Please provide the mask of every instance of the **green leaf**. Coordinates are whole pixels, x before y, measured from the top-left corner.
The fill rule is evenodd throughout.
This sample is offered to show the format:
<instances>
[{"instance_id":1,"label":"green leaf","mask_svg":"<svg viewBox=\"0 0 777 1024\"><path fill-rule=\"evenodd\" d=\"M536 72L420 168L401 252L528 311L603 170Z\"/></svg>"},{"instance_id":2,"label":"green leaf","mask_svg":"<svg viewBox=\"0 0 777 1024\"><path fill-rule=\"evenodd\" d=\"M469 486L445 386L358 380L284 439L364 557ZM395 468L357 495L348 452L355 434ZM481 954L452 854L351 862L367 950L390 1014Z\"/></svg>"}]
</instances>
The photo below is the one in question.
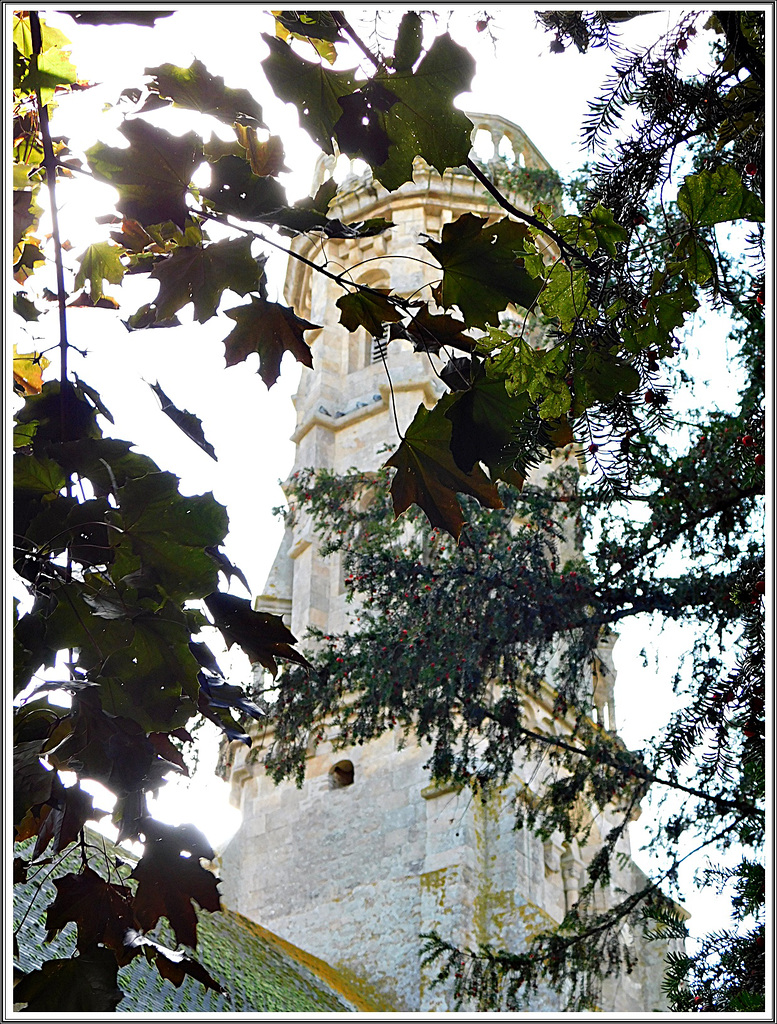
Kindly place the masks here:
<instances>
[{"instance_id":1,"label":"green leaf","mask_svg":"<svg viewBox=\"0 0 777 1024\"><path fill-rule=\"evenodd\" d=\"M464 165L470 153L472 122L452 104L456 96L470 89L475 67L474 61L470 54L446 34L437 38L415 69L408 67L393 74L378 73L373 80L397 98L386 112L379 115L378 120L389 141L389 158L379 165L373 165L373 174L388 190L393 191L406 181L412 180L414 159L419 156L443 174L447 168Z\"/></svg>"},{"instance_id":2,"label":"green leaf","mask_svg":"<svg viewBox=\"0 0 777 1024\"><path fill-rule=\"evenodd\" d=\"M623 360L610 355L604 355L588 350L580 368L573 373L574 393L573 414L578 417L594 405L601 403L606 404L614 400L618 395L632 393L640 387L641 381L638 371Z\"/></svg>"},{"instance_id":3,"label":"green leaf","mask_svg":"<svg viewBox=\"0 0 777 1024\"><path fill-rule=\"evenodd\" d=\"M211 115L226 123L237 123L252 127L265 127L262 117L262 108L246 89L233 89L226 86L223 78L211 75L201 61L195 59L188 69L167 64L154 68L146 68L145 74L154 77L148 88L162 97L170 97L176 105Z\"/></svg>"},{"instance_id":4,"label":"green leaf","mask_svg":"<svg viewBox=\"0 0 777 1024\"><path fill-rule=\"evenodd\" d=\"M706 170L686 177L678 193L677 204L693 226L708 225L739 219L762 221L764 217L764 207L758 196L744 185L738 172L732 166L721 166L712 171Z\"/></svg>"},{"instance_id":5,"label":"green leaf","mask_svg":"<svg viewBox=\"0 0 777 1024\"><path fill-rule=\"evenodd\" d=\"M149 385L159 398L162 406L162 410L182 431L188 437L193 441L215 461L218 461L214 448L205 438L200 419L187 411L178 409L171 401L157 382Z\"/></svg>"},{"instance_id":6,"label":"green leaf","mask_svg":"<svg viewBox=\"0 0 777 1024\"><path fill-rule=\"evenodd\" d=\"M340 321L348 331L355 331L360 327L364 327L373 337L382 337L385 323L395 323L401 320L401 314L389 299L390 291L386 289L375 289L369 292L361 291L346 294L336 301L336 305L341 310Z\"/></svg>"},{"instance_id":7,"label":"green leaf","mask_svg":"<svg viewBox=\"0 0 777 1024\"><path fill-rule=\"evenodd\" d=\"M266 386L271 387L278 378L283 354L288 351L305 366L312 367L313 363L310 349L303 336L305 331L319 329L318 325L313 324L297 316L291 308L252 295L250 304L224 311L226 315L236 321L237 326L224 341L226 352L226 365L231 366L245 360L250 353L258 352L260 361L259 372Z\"/></svg>"},{"instance_id":8,"label":"green leaf","mask_svg":"<svg viewBox=\"0 0 777 1024\"><path fill-rule=\"evenodd\" d=\"M25 91L40 90L43 103L47 104L52 98L57 87L71 85L76 81L77 75L75 66L69 61L69 55L57 47L45 51L38 55L37 60L33 57L30 62L28 71L20 83L20 88Z\"/></svg>"},{"instance_id":9,"label":"green leaf","mask_svg":"<svg viewBox=\"0 0 777 1024\"><path fill-rule=\"evenodd\" d=\"M85 153L94 177L113 186L119 191L118 209L128 218L136 220L146 226L172 221L184 231L188 215L185 200L193 171L202 157L202 142L192 131L184 136L175 136L140 119L125 120L119 129L130 144L128 148L118 149L98 143Z\"/></svg>"},{"instance_id":10,"label":"green leaf","mask_svg":"<svg viewBox=\"0 0 777 1024\"><path fill-rule=\"evenodd\" d=\"M599 203L589 214L599 246L607 251L610 256L615 256L617 251L616 247L618 243L626 242L629 233L614 220L613 214Z\"/></svg>"},{"instance_id":11,"label":"green leaf","mask_svg":"<svg viewBox=\"0 0 777 1024\"><path fill-rule=\"evenodd\" d=\"M40 216L43 211L36 203L36 197L39 190L13 189L13 218L12 241L14 248L20 243L27 233L36 227Z\"/></svg>"},{"instance_id":12,"label":"green leaf","mask_svg":"<svg viewBox=\"0 0 777 1024\"><path fill-rule=\"evenodd\" d=\"M73 287L77 290L83 287L88 279L90 291L90 298L95 302L103 296L103 279L113 284L120 284L125 274L125 268L120 259L126 253L123 248L107 242L98 242L90 245L78 258L80 268Z\"/></svg>"},{"instance_id":13,"label":"green leaf","mask_svg":"<svg viewBox=\"0 0 777 1024\"><path fill-rule=\"evenodd\" d=\"M117 560L112 572L113 579L118 579L121 572L118 551L126 552L127 547L141 559L144 569L153 574L159 584L170 597L181 599L202 597L216 589L217 568L204 549L210 546L220 546L227 532L228 522L225 509L210 495L184 496L179 493L177 477L165 472L128 480L117 492L124 531L116 542Z\"/></svg>"},{"instance_id":14,"label":"green leaf","mask_svg":"<svg viewBox=\"0 0 777 1024\"><path fill-rule=\"evenodd\" d=\"M155 265L149 276L159 281L159 291L155 301L157 320L164 321L169 319L190 300L194 306L194 318L202 324L215 314L223 291L228 288L242 295L258 287L264 269L251 255L251 238L241 237L211 244L206 247L191 246L178 249L173 255Z\"/></svg>"},{"instance_id":15,"label":"green leaf","mask_svg":"<svg viewBox=\"0 0 777 1024\"><path fill-rule=\"evenodd\" d=\"M32 321L37 321L42 311L37 309L32 301L28 298L24 292L14 292L13 297L13 310L25 320L29 322Z\"/></svg>"},{"instance_id":16,"label":"green leaf","mask_svg":"<svg viewBox=\"0 0 777 1024\"><path fill-rule=\"evenodd\" d=\"M411 11L404 14L399 26L395 43L392 65L396 72L408 72L419 58L422 50L422 35L423 25L421 17L417 12Z\"/></svg>"},{"instance_id":17,"label":"green leaf","mask_svg":"<svg viewBox=\"0 0 777 1024\"><path fill-rule=\"evenodd\" d=\"M452 422L444 415L456 396L447 395L430 411L421 404L398 449L384 465L396 469L391 488L395 516L399 516L415 503L424 511L432 525L445 530L458 539L465 521L456 494L467 493L478 499L482 505L491 508L503 507L495 485L477 465L470 473L463 472L456 463L451 452Z\"/></svg>"},{"instance_id":18,"label":"green leaf","mask_svg":"<svg viewBox=\"0 0 777 1024\"><path fill-rule=\"evenodd\" d=\"M553 228L571 245L589 254L594 252L598 246L598 240L591 221L587 219L573 215L565 215L555 219L552 223Z\"/></svg>"},{"instance_id":19,"label":"green leaf","mask_svg":"<svg viewBox=\"0 0 777 1024\"><path fill-rule=\"evenodd\" d=\"M286 192L282 185L272 177L255 175L246 159L228 155L218 160L212 167L211 185L202 190L202 195L221 211L242 219L273 223L276 211L287 208Z\"/></svg>"},{"instance_id":20,"label":"green leaf","mask_svg":"<svg viewBox=\"0 0 777 1024\"><path fill-rule=\"evenodd\" d=\"M530 277L520 256L531 243L528 229L506 218L487 227L486 218L465 214L450 224L444 226L440 243L430 239L423 245L443 267L443 279L438 291L440 304L445 307L458 306L469 326L485 327L498 322L498 316L511 302L529 309L533 306L540 291L541 280Z\"/></svg>"},{"instance_id":21,"label":"green leaf","mask_svg":"<svg viewBox=\"0 0 777 1024\"><path fill-rule=\"evenodd\" d=\"M504 381L487 378L481 368L469 389L457 393L447 407L445 414L452 424L451 449L456 464L465 472L471 472L476 463L484 463L488 468L491 479L503 479L515 486L522 487L523 477L512 468L522 454L517 445L516 435L518 426L530 407L529 397L525 393L514 397L508 394Z\"/></svg>"},{"instance_id":22,"label":"green leaf","mask_svg":"<svg viewBox=\"0 0 777 1024\"><path fill-rule=\"evenodd\" d=\"M579 320L594 321L598 314L590 302L588 291L589 276L587 270L571 268L561 261L557 261L548 276L546 284L539 297L540 306L545 315L558 320L563 331L570 332Z\"/></svg>"},{"instance_id":23,"label":"green leaf","mask_svg":"<svg viewBox=\"0 0 777 1024\"><path fill-rule=\"evenodd\" d=\"M60 464L52 459L44 456L40 457L33 455L17 452L14 456L14 478L13 485L15 493L24 494L56 495L65 486L67 479L65 472Z\"/></svg>"},{"instance_id":24,"label":"green leaf","mask_svg":"<svg viewBox=\"0 0 777 1024\"><path fill-rule=\"evenodd\" d=\"M333 154L332 139L335 125L343 113L338 101L339 97L351 94L355 87L354 74L347 71L335 72L299 58L288 44L263 33L262 38L270 50L270 55L262 61L262 67L273 90L281 101L293 103L297 108L301 125L326 153Z\"/></svg>"}]
</instances>

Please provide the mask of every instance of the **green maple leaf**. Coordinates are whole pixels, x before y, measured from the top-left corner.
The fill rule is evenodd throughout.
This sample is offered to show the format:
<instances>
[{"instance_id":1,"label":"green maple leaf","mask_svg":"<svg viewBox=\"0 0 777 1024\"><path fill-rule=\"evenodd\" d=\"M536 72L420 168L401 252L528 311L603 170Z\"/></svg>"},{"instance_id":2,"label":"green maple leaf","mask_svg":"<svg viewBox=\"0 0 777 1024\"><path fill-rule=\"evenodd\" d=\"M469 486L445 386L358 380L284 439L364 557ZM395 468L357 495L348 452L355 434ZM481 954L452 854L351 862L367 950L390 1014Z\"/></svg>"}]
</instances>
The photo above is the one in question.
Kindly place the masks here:
<instances>
[{"instance_id":1,"label":"green maple leaf","mask_svg":"<svg viewBox=\"0 0 777 1024\"><path fill-rule=\"evenodd\" d=\"M274 222L273 214L287 207L286 191L273 177L255 175L246 159L228 154L212 165L212 183L202 191L202 195L222 211L244 220L253 220L270 223Z\"/></svg>"},{"instance_id":2,"label":"green maple leaf","mask_svg":"<svg viewBox=\"0 0 777 1024\"><path fill-rule=\"evenodd\" d=\"M617 244L627 241L628 234L624 228L615 221L612 212L604 208L601 204L597 204L589 214L592 226L600 247L605 249L611 257L617 254Z\"/></svg>"},{"instance_id":3,"label":"green maple leaf","mask_svg":"<svg viewBox=\"0 0 777 1024\"><path fill-rule=\"evenodd\" d=\"M93 176L113 186L120 192L117 207L126 217L137 221L144 226L160 224L170 220L184 230L187 218L185 199L193 171L202 157L202 142L193 131L182 137L175 136L140 119L126 120L119 129L130 144L128 148L118 149L98 143L85 153Z\"/></svg>"},{"instance_id":4,"label":"green maple leaf","mask_svg":"<svg viewBox=\"0 0 777 1024\"><path fill-rule=\"evenodd\" d=\"M351 94L356 89L353 72L335 72L299 58L287 44L264 33L261 37L270 49L270 55L262 61L264 72L275 94L283 101L293 103L297 108L301 126L307 130L313 140L327 153L333 153L332 139L335 125L342 115L342 109L338 102L339 97Z\"/></svg>"},{"instance_id":5,"label":"green maple leaf","mask_svg":"<svg viewBox=\"0 0 777 1024\"><path fill-rule=\"evenodd\" d=\"M547 317L557 318L563 331L569 332L579 320L595 321L597 314L589 299L588 290L589 276L586 270L571 268L559 260L553 267L539 296L539 305Z\"/></svg>"},{"instance_id":6,"label":"green maple leaf","mask_svg":"<svg viewBox=\"0 0 777 1024\"><path fill-rule=\"evenodd\" d=\"M394 323L401 320L401 315L388 297L390 293L388 289L375 289L369 292L359 291L342 296L336 303L341 312L340 321L348 331L355 331L362 326L374 337L382 337L385 323Z\"/></svg>"},{"instance_id":7,"label":"green maple leaf","mask_svg":"<svg viewBox=\"0 0 777 1024\"><path fill-rule=\"evenodd\" d=\"M409 508L411 504L417 504L425 512L432 526L444 529L457 539L465 522L457 497L458 492L472 495L488 508L503 508L495 485L477 465L467 474L456 464L451 449L452 422L445 415L455 396L447 395L430 411L421 404L398 449L384 465L396 469L391 488L394 511L397 517Z\"/></svg>"},{"instance_id":8,"label":"green maple leaf","mask_svg":"<svg viewBox=\"0 0 777 1024\"><path fill-rule=\"evenodd\" d=\"M154 68L146 68L145 73L155 78L149 85L149 89L161 96L171 98L176 105L211 115L226 123L236 123L253 127L265 127L262 117L262 108L246 89L233 89L226 86L223 78L211 75L201 61L195 59L189 68L167 64Z\"/></svg>"},{"instance_id":9,"label":"green maple leaf","mask_svg":"<svg viewBox=\"0 0 777 1024\"><path fill-rule=\"evenodd\" d=\"M245 360L251 352L258 352L260 361L259 372L268 389L278 379L283 353L288 351L302 364L309 367L313 365L311 351L303 336L306 330L318 330L319 326L298 317L291 308L252 295L251 304L233 308L225 311L227 316L236 321L237 326L224 341L226 352L226 365L231 366Z\"/></svg>"},{"instance_id":10,"label":"green maple leaf","mask_svg":"<svg viewBox=\"0 0 777 1024\"><path fill-rule=\"evenodd\" d=\"M532 278L525 269L520 255L531 242L527 228L505 219L486 227L486 218L465 214L443 228L441 242L429 240L423 244L443 268L443 279L438 289L439 303L445 307L458 306L468 325L482 327L498 323L498 316L511 302L529 309L534 305L541 288L541 280Z\"/></svg>"},{"instance_id":11,"label":"green maple leaf","mask_svg":"<svg viewBox=\"0 0 777 1024\"><path fill-rule=\"evenodd\" d=\"M125 253L125 249L107 242L98 242L90 245L78 258L80 268L76 278L74 286L76 290L82 288L88 279L91 299L94 303L103 296L103 279L113 284L120 284L125 274L125 268L120 259Z\"/></svg>"},{"instance_id":12,"label":"green maple leaf","mask_svg":"<svg viewBox=\"0 0 777 1024\"><path fill-rule=\"evenodd\" d=\"M521 453L516 436L519 424L529 409L530 401L526 393L514 397L507 393L504 380L487 378L481 369L468 389L455 394L447 405L445 414L452 424L451 449L456 464L465 472L470 472L478 462L488 467L492 479L503 479L515 486L522 487L523 476L512 468L520 459Z\"/></svg>"},{"instance_id":13,"label":"green maple leaf","mask_svg":"<svg viewBox=\"0 0 777 1024\"><path fill-rule=\"evenodd\" d=\"M396 97L396 102L378 116L378 122L387 135L389 144L388 158L379 165L373 165L373 174L391 192L413 177L413 161L418 155L443 174L447 168L465 164L470 152L472 124L463 112L454 107L453 101L457 95L470 89L475 67L473 57L446 34L437 38L415 69L406 65L415 51L410 40L398 42L400 62L403 66L392 74L380 73L372 80Z\"/></svg>"},{"instance_id":14,"label":"green maple leaf","mask_svg":"<svg viewBox=\"0 0 777 1024\"><path fill-rule=\"evenodd\" d=\"M721 166L712 171L706 170L686 177L678 193L677 204L693 225L711 225L727 221L741 219L760 221L764 220L764 207L758 196L744 185L739 173L732 166Z\"/></svg>"},{"instance_id":15,"label":"green maple leaf","mask_svg":"<svg viewBox=\"0 0 777 1024\"><path fill-rule=\"evenodd\" d=\"M258 287L263 271L259 263L250 255L251 239L246 237L210 244L206 247L192 246L180 248L169 257L155 265L149 276L159 281L159 292L155 300L156 320L166 321L191 300L194 306L194 317L201 324L214 315L224 289L228 288L242 295Z\"/></svg>"}]
</instances>

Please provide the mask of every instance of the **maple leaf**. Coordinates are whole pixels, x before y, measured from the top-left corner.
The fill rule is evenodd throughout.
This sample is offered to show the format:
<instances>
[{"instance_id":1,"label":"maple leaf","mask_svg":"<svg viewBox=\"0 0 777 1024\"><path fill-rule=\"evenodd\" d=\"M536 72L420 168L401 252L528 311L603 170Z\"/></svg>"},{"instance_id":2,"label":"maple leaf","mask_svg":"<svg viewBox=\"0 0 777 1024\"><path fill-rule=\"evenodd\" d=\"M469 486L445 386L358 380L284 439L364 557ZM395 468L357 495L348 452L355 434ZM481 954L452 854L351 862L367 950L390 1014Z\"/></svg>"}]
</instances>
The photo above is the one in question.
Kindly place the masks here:
<instances>
[{"instance_id":1,"label":"maple leaf","mask_svg":"<svg viewBox=\"0 0 777 1024\"><path fill-rule=\"evenodd\" d=\"M37 352L27 353L18 353L15 342L13 348L13 376L15 388L25 394L40 394L43 385L42 378L43 371L48 366L50 361L44 356Z\"/></svg>"},{"instance_id":2,"label":"maple leaf","mask_svg":"<svg viewBox=\"0 0 777 1024\"><path fill-rule=\"evenodd\" d=\"M115 955L111 950L97 946L80 953L77 957L65 958L44 961L39 969L25 974L14 988L14 999L24 1005L25 1012L82 1014L86 1012L98 1014L113 1013L124 994L117 985L118 965Z\"/></svg>"},{"instance_id":3,"label":"maple leaf","mask_svg":"<svg viewBox=\"0 0 777 1024\"><path fill-rule=\"evenodd\" d=\"M298 57L287 43L263 33L262 38L270 50L270 55L262 61L263 70L276 96L284 102L291 102L297 107L300 124L326 153L333 154L332 138L335 126L343 112L338 102L339 97L348 95L355 90L354 72L326 70L319 63L314 64Z\"/></svg>"},{"instance_id":4,"label":"maple leaf","mask_svg":"<svg viewBox=\"0 0 777 1024\"><path fill-rule=\"evenodd\" d=\"M260 360L259 372L266 386L271 387L279 377L282 357L286 350L305 366L312 368L313 363L311 351L303 336L306 330L318 330L319 326L298 317L291 308L251 295L251 304L233 308L224 312L238 324L224 340L226 352L226 366L232 366L245 360L250 353L257 352Z\"/></svg>"},{"instance_id":5,"label":"maple leaf","mask_svg":"<svg viewBox=\"0 0 777 1024\"><path fill-rule=\"evenodd\" d=\"M89 867L84 867L79 874L69 873L55 880L57 895L53 903L49 906L46 917L47 936L45 941L50 942L62 928L70 922L75 922L77 927L76 949L83 951L98 942L113 950L121 966L129 962L136 953L127 949L125 942L126 931L137 926L132 906L132 890L127 886L107 881Z\"/></svg>"},{"instance_id":6,"label":"maple leaf","mask_svg":"<svg viewBox=\"0 0 777 1024\"><path fill-rule=\"evenodd\" d=\"M125 268L120 259L126 253L123 248L107 242L98 242L90 245L78 258L80 268L73 287L77 290L84 286L87 280L89 281L89 294L93 304L103 297L103 279L113 284L120 284L125 274Z\"/></svg>"},{"instance_id":7,"label":"maple leaf","mask_svg":"<svg viewBox=\"0 0 777 1024\"><path fill-rule=\"evenodd\" d=\"M498 323L498 314L514 303L528 309L532 308L542 287L542 280L530 277L520 256L527 245L533 245L527 228L505 218L488 227L486 218L465 214L443 228L440 242L430 239L423 245L438 261L443 269L443 279L439 288L440 304L447 308L455 305L459 307L468 325L483 327Z\"/></svg>"},{"instance_id":8,"label":"maple leaf","mask_svg":"<svg viewBox=\"0 0 777 1024\"><path fill-rule=\"evenodd\" d=\"M359 291L342 296L336 303L341 312L340 321L347 330L354 331L363 326L373 337L382 337L384 329L384 323L401 321L401 314L388 298L390 291L386 289L373 289L369 291Z\"/></svg>"},{"instance_id":9,"label":"maple leaf","mask_svg":"<svg viewBox=\"0 0 777 1024\"><path fill-rule=\"evenodd\" d=\"M456 493L467 493L478 499L485 506L496 509L504 507L495 485L477 465L466 474L456 463L450 450L452 425L445 414L456 396L448 394L430 411L421 404L398 449L384 465L397 471L392 482L391 491L395 516L399 516L415 503L425 512L432 526L442 528L458 540L464 521Z\"/></svg>"},{"instance_id":10,"label":"maple leaf","mask_svg":"<svg viewBox=\"0 0 777 1024\"><path fill-rule=\"evenodd\" d=\"M147 931L153 928L162 916L167 917L179 943L196 948L197 918L193 903L206 910L217 911L221 908L218 892L218 880L212 873L201 866L200 857L213 858L213 852L203 835L192 827L176 827L149 820L143 856L132 872L132 877L139 882L133 902L134 913L142 930ZM182 856L182 852L188 852L191 856Z\"/></svg>"},{"instance_id":11,"label":"maple leaf","mask_svg":"<svg viewBox=\"0 0 777 1024\"><path fill-rule=\"evenodd\" d=\"M492 479L503 479L520 488L523 483L523 475L512 468L521 453L516 442L517 427L530 406L528 395L509 396L504 381L487 379L480 366L470 387L457 393L448 404L445 413L452 425L451 452L457 465L465 472L471 472L476 463L482 463L488 467Z\"/></svg>"},{"instance_id":12,"label":"maple leaf","mask_svg":"<svg viewBox=\"0 0 777 1024\"><path fill-rule=\"evenodd\" d=\"M289 172L290 168L285 165L283 144L280 136L271 135L266 141L260 141L257 136L256 130L237 123L235 130L240 145L246 152L252 173L258 176L276 176L282 172Z\"/></svg>"},{"instance_id":13,"label":"maple leaf","mask_svg":"<svg viewBox=\"0 0 777 1024\"><path fill-rule=\"evenodd\" d=\"M475 341L462 333L469 328L465 323L447 314L432 314L427 303L414 315L404 330L416 351L438 354L442 346L450 346L470 353L475 348Z\"/></svg>"},{"instance_id":14,"label":"maple leaf","mask_svg":"<svg viewBox=\"0 0 777 1024\"><path fill-rule=\"evenodd\" d=\"M184 230L188 213L185 200L192 174L202 156L202 142L196 134L191 132L184 136L175 136L140 119L124 120L119 130L131 144L125 149L114 148L98 143L87 151L86 156L94 177L115 187L119 193L118 208L127 218L135 220L144 226L160 224L170 220Z\"/></svg>"},{"instance_id":15,"label":"maple leaf","mask_svg":"<svg viewBox=\"0 0 777 1024\"><path fill-rule=\"evenodd\" d=\"M376 75L373 81L385 87L398 100L377 118L389 141L388 158L379 165L373 165L373 174L388 190L393 191L405 182L412 180L414 158L419 156L443 174L447 168L465 165L471 146L472 123L463 112L454 106L454 97L469 90L475 67L473 57L446 34L437 38L417 66L406 66L412 57L413 47L403 42L399 60L405 65L391 74L383 72Z\"/></svg>"},{"instance_id":16,"label":"maple leaf","mask_svg":"<svg viewBox=\"0 0 777 1024\"><path fill-rule=\"evenodd\" d=\"M221 593L214 593L205 598L205 603L214 618L215 624L222 634L229 648L236 642L252 661L260 663L274 675L277 671L276 656L308 667L306 659L290 645L298 642L279 616L254 611L249 601Z\"/></svg>"},{"instance_id":17,"label":"maple leaf","mask_svg":"<svg viewBox=\"0 0 777 1024\"><path fill-rule=\"evenodd\" d=\"M183 951L169 949L160 943L130 928L125 935L125 945L134 952L142 948L155 952L154 961L160 976L168 980L178 988L187 976L191 976L207 987L223 993L223 986L216 982L204 966Z\"/></svg>"},{"instance_id":18,"label":"maple leaf","mask_svg":"<svg viewBox=\"0 0 777 1024\"><path fill-rule=\"evenodd\" d=\"M155 301L157 319L161 321L169 320L176 312L191 301L194 306L194 318L202 324L215 314L222 292L228 288L242 295L257 287L263 272L261 265L250 255L251 238L242 237L214 243L205 247L189 246L178 249L173 255L155 265L149 276L159 281L159 291Z\"/></svg>"},{"instance_id":19,"label":"maple leaf","mask_svg":"<svg viewBox=\"0 0 777 1024\"><path fill-rule=\"evenodd\" d=\"M188 69L168 63L158 67L145 69L145 74L154 77L148 88L160 96L171 98L176 105L211 115L223 122L241 124L256 127L265 127L260 106L248 90L228 88L222 77L211 75L203 63L195 59Z\"/></svg>"},{"instance_id":20,"label":"maple leaf","mask_svg":"<svg viewBox=\"0 0 777 1024\"><path fill-rule=\"evenodd\" d=\"M250 165L242 156L225 155L211 165L211 184L202 190L202 195L221 211L241 219L272 223L277 212L287 208L286 191L280 183L272 177L254 174Z\"/></svg>"},{"instance_id":21,"label":"maple leaf","mask_svg":"<svg viewBox=\"0 0 777 1024\"><path fill-rule=\"evenodd\" d=\"M106 812L95 810L91 796L77 785L65 788L56 774L52 782L52 791L46 802L48 806L46 814L42 818L32 856L33 860L40 856L53 839L52 853L56 854L75 841L84 825L87 821L100 819Z\"/></svg>"},{"instance_id":22,"label":"maple leaf","mask_svg":"<svg viewBox=\"0 0 777 1024\"><path fill-rule=\"evenodd\" d=\"M181 410L176 407L158 384L148 384L160 399L162 410L179 428L187 436L212 458L218 462L215 450L205 437L200 419L193 414L185 410Z\"/></svg>"}]
</instances>

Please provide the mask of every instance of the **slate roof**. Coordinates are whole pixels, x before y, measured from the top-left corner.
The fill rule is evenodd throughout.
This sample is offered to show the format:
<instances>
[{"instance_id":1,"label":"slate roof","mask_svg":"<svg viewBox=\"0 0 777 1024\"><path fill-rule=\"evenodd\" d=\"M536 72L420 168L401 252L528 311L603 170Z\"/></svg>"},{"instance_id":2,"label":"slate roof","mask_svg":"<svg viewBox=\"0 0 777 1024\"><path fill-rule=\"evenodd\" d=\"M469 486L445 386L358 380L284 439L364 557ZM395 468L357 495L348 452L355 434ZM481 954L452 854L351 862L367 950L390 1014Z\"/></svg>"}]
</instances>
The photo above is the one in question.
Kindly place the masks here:
<instances>
[{"instance_id":1,"label":"slate roof","mask_svg":"<svg viewBox=\"0 0 777 1024\"><path fill-rule=\"evenodd\" d=\"M238 913L228 910L216 913L199 912L197 957L227 992L219 995L188 976L179 988L160 976L141 954L119 972L119 987L126 993L116 1012L161 1012L216 1013L235 1012L284 1013L327 1013L374 1012L378 1007L326 963L296 947ZM50 876L51 866L46 864L37 871L30 869L27 883L15 886L13 918L18 944L13 964L25 972L37 969L44 960L70 956L75 950L75 924L69 924L49 943L44 942L46 931L44 910L57 894ZM133 857L92 832L90 839L103 846L111 858L117 856L131 865ZM75 852L67 856L57 875L69 870L78 872L81 858ZM176 944L169 930L155 930L154 938L175 949Z\"/></svg>"}]
</instances>

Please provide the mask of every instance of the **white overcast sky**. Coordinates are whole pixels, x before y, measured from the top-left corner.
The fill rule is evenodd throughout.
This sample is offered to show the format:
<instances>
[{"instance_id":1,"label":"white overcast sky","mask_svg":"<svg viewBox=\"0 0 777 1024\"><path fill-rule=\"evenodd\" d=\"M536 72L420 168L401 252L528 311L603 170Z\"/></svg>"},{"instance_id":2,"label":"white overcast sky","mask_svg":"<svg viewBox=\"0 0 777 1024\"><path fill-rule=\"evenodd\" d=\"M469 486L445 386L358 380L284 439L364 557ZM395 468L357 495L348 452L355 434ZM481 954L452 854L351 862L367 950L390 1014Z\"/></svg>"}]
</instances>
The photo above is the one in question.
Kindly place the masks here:
<instances>
[{"instance_id":1,"label":"white overcast sky","mask_svg":"<svg viewBox=\"0 0 777 1024\"><path fill-rule=\"evenodd\" d=\"M192 325L190 309L179 314L185 327L129 334L111 311L78 309L68 312L72 344L89 349L86 361L72 357L72 367L99 391L117 419L112 435L125 438L181 477L182 490L189 493L211 491L228 509L231 524L226 553L247 574L254 596L260 592L283 531L270 510L284 500L278 484L292 464L293 395L299 371L290 358L284 361L281 379L269 393L255 371L257 362L224 369L222 341L234 324L220 315L204 325ZM116 129L121 119L119 111L103 112L105 103L115 103L122 89L141 83L144 69L168 62L188 67L195 57L233 88L248 88L262 104L270 131L282 135L293 174L282 177L292 200L307 194L317 149L298 127L296 112L273 97L259 65L267 50L259 33L272 31L272 18L253 4L185 4L153 28L80 26L61 13L42 14L73 40L72 57L80 79L102 84L63 101L53 120L52 132L70 137L74 153L100 139L109 144L124 144ZM577 142L587 103L610 71L610 56L605 51L549 53L551 37L536 26L533 6L516 4L503 7L487 5L491 31L478 34L474 29L478 6L436 7L440 22L477 59L472 91L458 99L462 109L500 114L519 124L553 167L566 177L586 159ZM636 746L665 720L670 688L660 684L655 662L645 670L636 655L642 643L635 632L615 646L621 680L616 701L620 728L630 746ZM227 788L212 776L208 762L202 766L203 779L190 796L172 786L159 811L174 820L197 819L216 844L235 828L235 816L224 812ZM108 230L96 228L93 218L111 210L113 190L78 181L60 189L62 231L78 252ZM217 465L185 438L161 412L157 400L144 381L158 382L177 405L197 414L220 459ZM623 27L623 41L653 40L688 7L663 7ZM165 110L154 116L157 123L173 131L216 130L228 139L228 130L211 119L194 119L186 112ZM123 290L129 293L122 317L155 295L156 287L133 279ZM56 342L56 313L53 309L35 327L38 346ZM345 7L367 40L372 27L359 20L366 8ZM385 11L388 25L412 7L393 5ZM692 46L684 56L690 72L704 54ZM226 659L245 682L248 663ZM275 282L282 281L282 266L276 261ZM105 288L122 300L122 289ZM674 646L666 635L661 646Z\"/></svg>"}]
</instances>

